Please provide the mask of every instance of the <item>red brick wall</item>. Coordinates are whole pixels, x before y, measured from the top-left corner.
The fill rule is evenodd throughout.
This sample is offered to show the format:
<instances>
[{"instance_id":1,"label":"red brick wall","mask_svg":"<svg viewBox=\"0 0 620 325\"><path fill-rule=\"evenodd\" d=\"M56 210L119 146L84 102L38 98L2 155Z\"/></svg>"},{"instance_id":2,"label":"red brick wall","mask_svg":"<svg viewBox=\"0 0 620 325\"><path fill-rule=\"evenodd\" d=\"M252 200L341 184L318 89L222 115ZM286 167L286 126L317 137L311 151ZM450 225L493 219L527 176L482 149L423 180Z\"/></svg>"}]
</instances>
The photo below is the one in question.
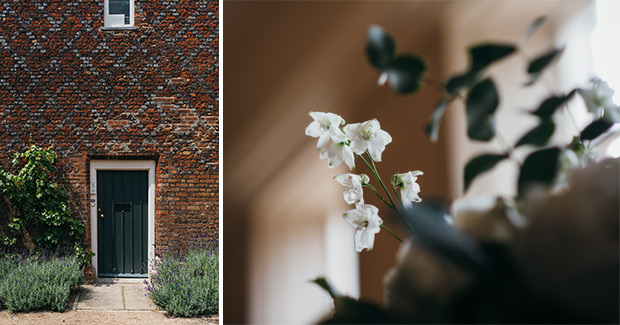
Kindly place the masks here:
<instances>
[{"instance_id":1,"label":"red brick wall","mask_svg":"<svg viewBox=\"0 0 620 325\"><path fill-rule=\"evenodd\" d=\"M156 242L158 250L180 248L198 239L218 240L218 141L219 137L218 76L218 2L187 0L168 1L154 0L145 1L135 0L135 30L103 31L103 0L59 0L31 1L3 0L0 5L0 165L9 170L12 154L25 150L31 144L54 148L59 154L59 180L71 194L73 214L87 225L86 247L90 247L89 166L90 159L156 159Z\"/></svg>"}]
</instances>

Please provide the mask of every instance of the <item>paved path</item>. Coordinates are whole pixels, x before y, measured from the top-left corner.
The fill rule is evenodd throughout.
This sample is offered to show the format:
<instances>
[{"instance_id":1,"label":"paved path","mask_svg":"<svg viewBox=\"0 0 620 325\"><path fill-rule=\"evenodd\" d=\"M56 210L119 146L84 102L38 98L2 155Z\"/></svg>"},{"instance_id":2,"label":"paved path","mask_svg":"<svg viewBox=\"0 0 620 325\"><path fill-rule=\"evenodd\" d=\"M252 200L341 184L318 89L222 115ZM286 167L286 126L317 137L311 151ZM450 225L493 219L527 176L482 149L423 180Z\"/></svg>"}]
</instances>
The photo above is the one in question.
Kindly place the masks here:
<instances>
[{"instance_id":1,"label":"paved path","mask_svg":"<svg viewBox=\"0 0 620 325\"><path fill-rule=\"evenodd\" d=\"M7 311L0 311L0 324L41 324L45 325L54 324L159 324L205 324L214 325L219 323L219 316L192 318L171 317L154 305L149 298L145 296L144 286L142 280L124 279L119 281L99 282L93 285L82 285L83 290L70 302L68 311L61 313L49 312L11 313Z\"/></svg>"},{"instance_id":2,"label":"paved path","mask_svg":"<svg viewBox=\"0 0 620 325\"><path fill-rule=\"evenodd\" d=\"M73 310L129 310L137 311L156 310L157 308L145 294L144 285L140 282L135 281L127 282L126 280L118 283L99 283L92 285L82 285L83 289L76 298L77 302L73 305Z\"/></svg>"}]
</instances>

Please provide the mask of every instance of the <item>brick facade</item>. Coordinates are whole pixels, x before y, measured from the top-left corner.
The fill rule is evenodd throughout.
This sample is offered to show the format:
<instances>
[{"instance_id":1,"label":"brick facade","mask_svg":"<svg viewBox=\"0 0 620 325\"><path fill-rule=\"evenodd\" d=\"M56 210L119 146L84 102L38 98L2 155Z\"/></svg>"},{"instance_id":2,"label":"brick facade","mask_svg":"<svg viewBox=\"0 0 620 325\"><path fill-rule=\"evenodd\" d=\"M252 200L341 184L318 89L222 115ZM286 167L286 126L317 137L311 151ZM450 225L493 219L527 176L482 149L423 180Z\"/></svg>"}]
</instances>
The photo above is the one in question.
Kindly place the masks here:
<instances>
[{"instance_id":1,"label":"brick facade","mask_svg":"<svg viewBox=\"0 0 620 325\"><path fill-rule=\"evenodd\" d=\"M90 248L89 164L91 159L147 159L156 161L155 241L158 251L184 247L198 238L218 240L218 173L219 110L218 103L218 1L166 0L135 1L135 30L102 30L104 18L104 0L52 0L38 1L4 0L0 3L0 161L4 169L11 170L10 161L14 153L23 151L31 144L53 148L59 155L59 180L70 193L73 214L87 225L85 247Z\"/></svg>"}]
</instances>

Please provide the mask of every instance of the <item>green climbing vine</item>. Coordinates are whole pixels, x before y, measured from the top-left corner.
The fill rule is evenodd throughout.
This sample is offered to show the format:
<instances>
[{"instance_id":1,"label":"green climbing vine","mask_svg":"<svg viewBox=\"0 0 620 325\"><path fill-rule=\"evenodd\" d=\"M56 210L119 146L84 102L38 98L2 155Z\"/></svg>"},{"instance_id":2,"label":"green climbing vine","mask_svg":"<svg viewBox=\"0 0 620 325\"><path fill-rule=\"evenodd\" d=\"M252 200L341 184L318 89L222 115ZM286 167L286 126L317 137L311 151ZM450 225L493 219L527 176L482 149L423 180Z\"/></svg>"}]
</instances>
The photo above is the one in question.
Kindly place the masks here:
<instances>
[{"instance_id":1,"label":"green climbing vine","mask_svg":"<svg viewBox=\"0 0 620 325\"><path fill-rule=\"evenodd\" d=\"M10 204L13 213L8 223L11 235L0 238L0 243L6 246L13 246L26 230L30 235L34 244L49 250L55 250L71 248L83 264L87 264L92 256L92 252L86 252L80 243L85 231L84 224L72 218L67 194L63 188L54 181L58 156L52 148L45 149L32 145L28 150L22 153L16 153L12 162L18 174L13 174L0 168L0 188Z\"/></svg>"}]
</instances>

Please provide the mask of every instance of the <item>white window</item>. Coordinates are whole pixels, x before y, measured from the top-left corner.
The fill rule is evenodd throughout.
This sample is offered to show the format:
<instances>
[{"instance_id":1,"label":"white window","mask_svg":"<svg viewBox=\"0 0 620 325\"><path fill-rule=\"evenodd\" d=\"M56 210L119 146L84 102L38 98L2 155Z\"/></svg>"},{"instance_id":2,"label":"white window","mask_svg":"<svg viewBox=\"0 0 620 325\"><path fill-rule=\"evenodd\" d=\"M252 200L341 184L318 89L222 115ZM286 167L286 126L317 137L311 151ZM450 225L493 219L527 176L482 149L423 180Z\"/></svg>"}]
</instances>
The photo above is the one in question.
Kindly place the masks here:
<instances>
[{"instance_id":1,"label":"white window","mask_svg":"<svg viewBox=\"0 0 620 325\"><path fill-rule=\"evenodd\" d=\"M134 27L134 0L104 0L104 27Z\"/></svg>"}]
</instances>

